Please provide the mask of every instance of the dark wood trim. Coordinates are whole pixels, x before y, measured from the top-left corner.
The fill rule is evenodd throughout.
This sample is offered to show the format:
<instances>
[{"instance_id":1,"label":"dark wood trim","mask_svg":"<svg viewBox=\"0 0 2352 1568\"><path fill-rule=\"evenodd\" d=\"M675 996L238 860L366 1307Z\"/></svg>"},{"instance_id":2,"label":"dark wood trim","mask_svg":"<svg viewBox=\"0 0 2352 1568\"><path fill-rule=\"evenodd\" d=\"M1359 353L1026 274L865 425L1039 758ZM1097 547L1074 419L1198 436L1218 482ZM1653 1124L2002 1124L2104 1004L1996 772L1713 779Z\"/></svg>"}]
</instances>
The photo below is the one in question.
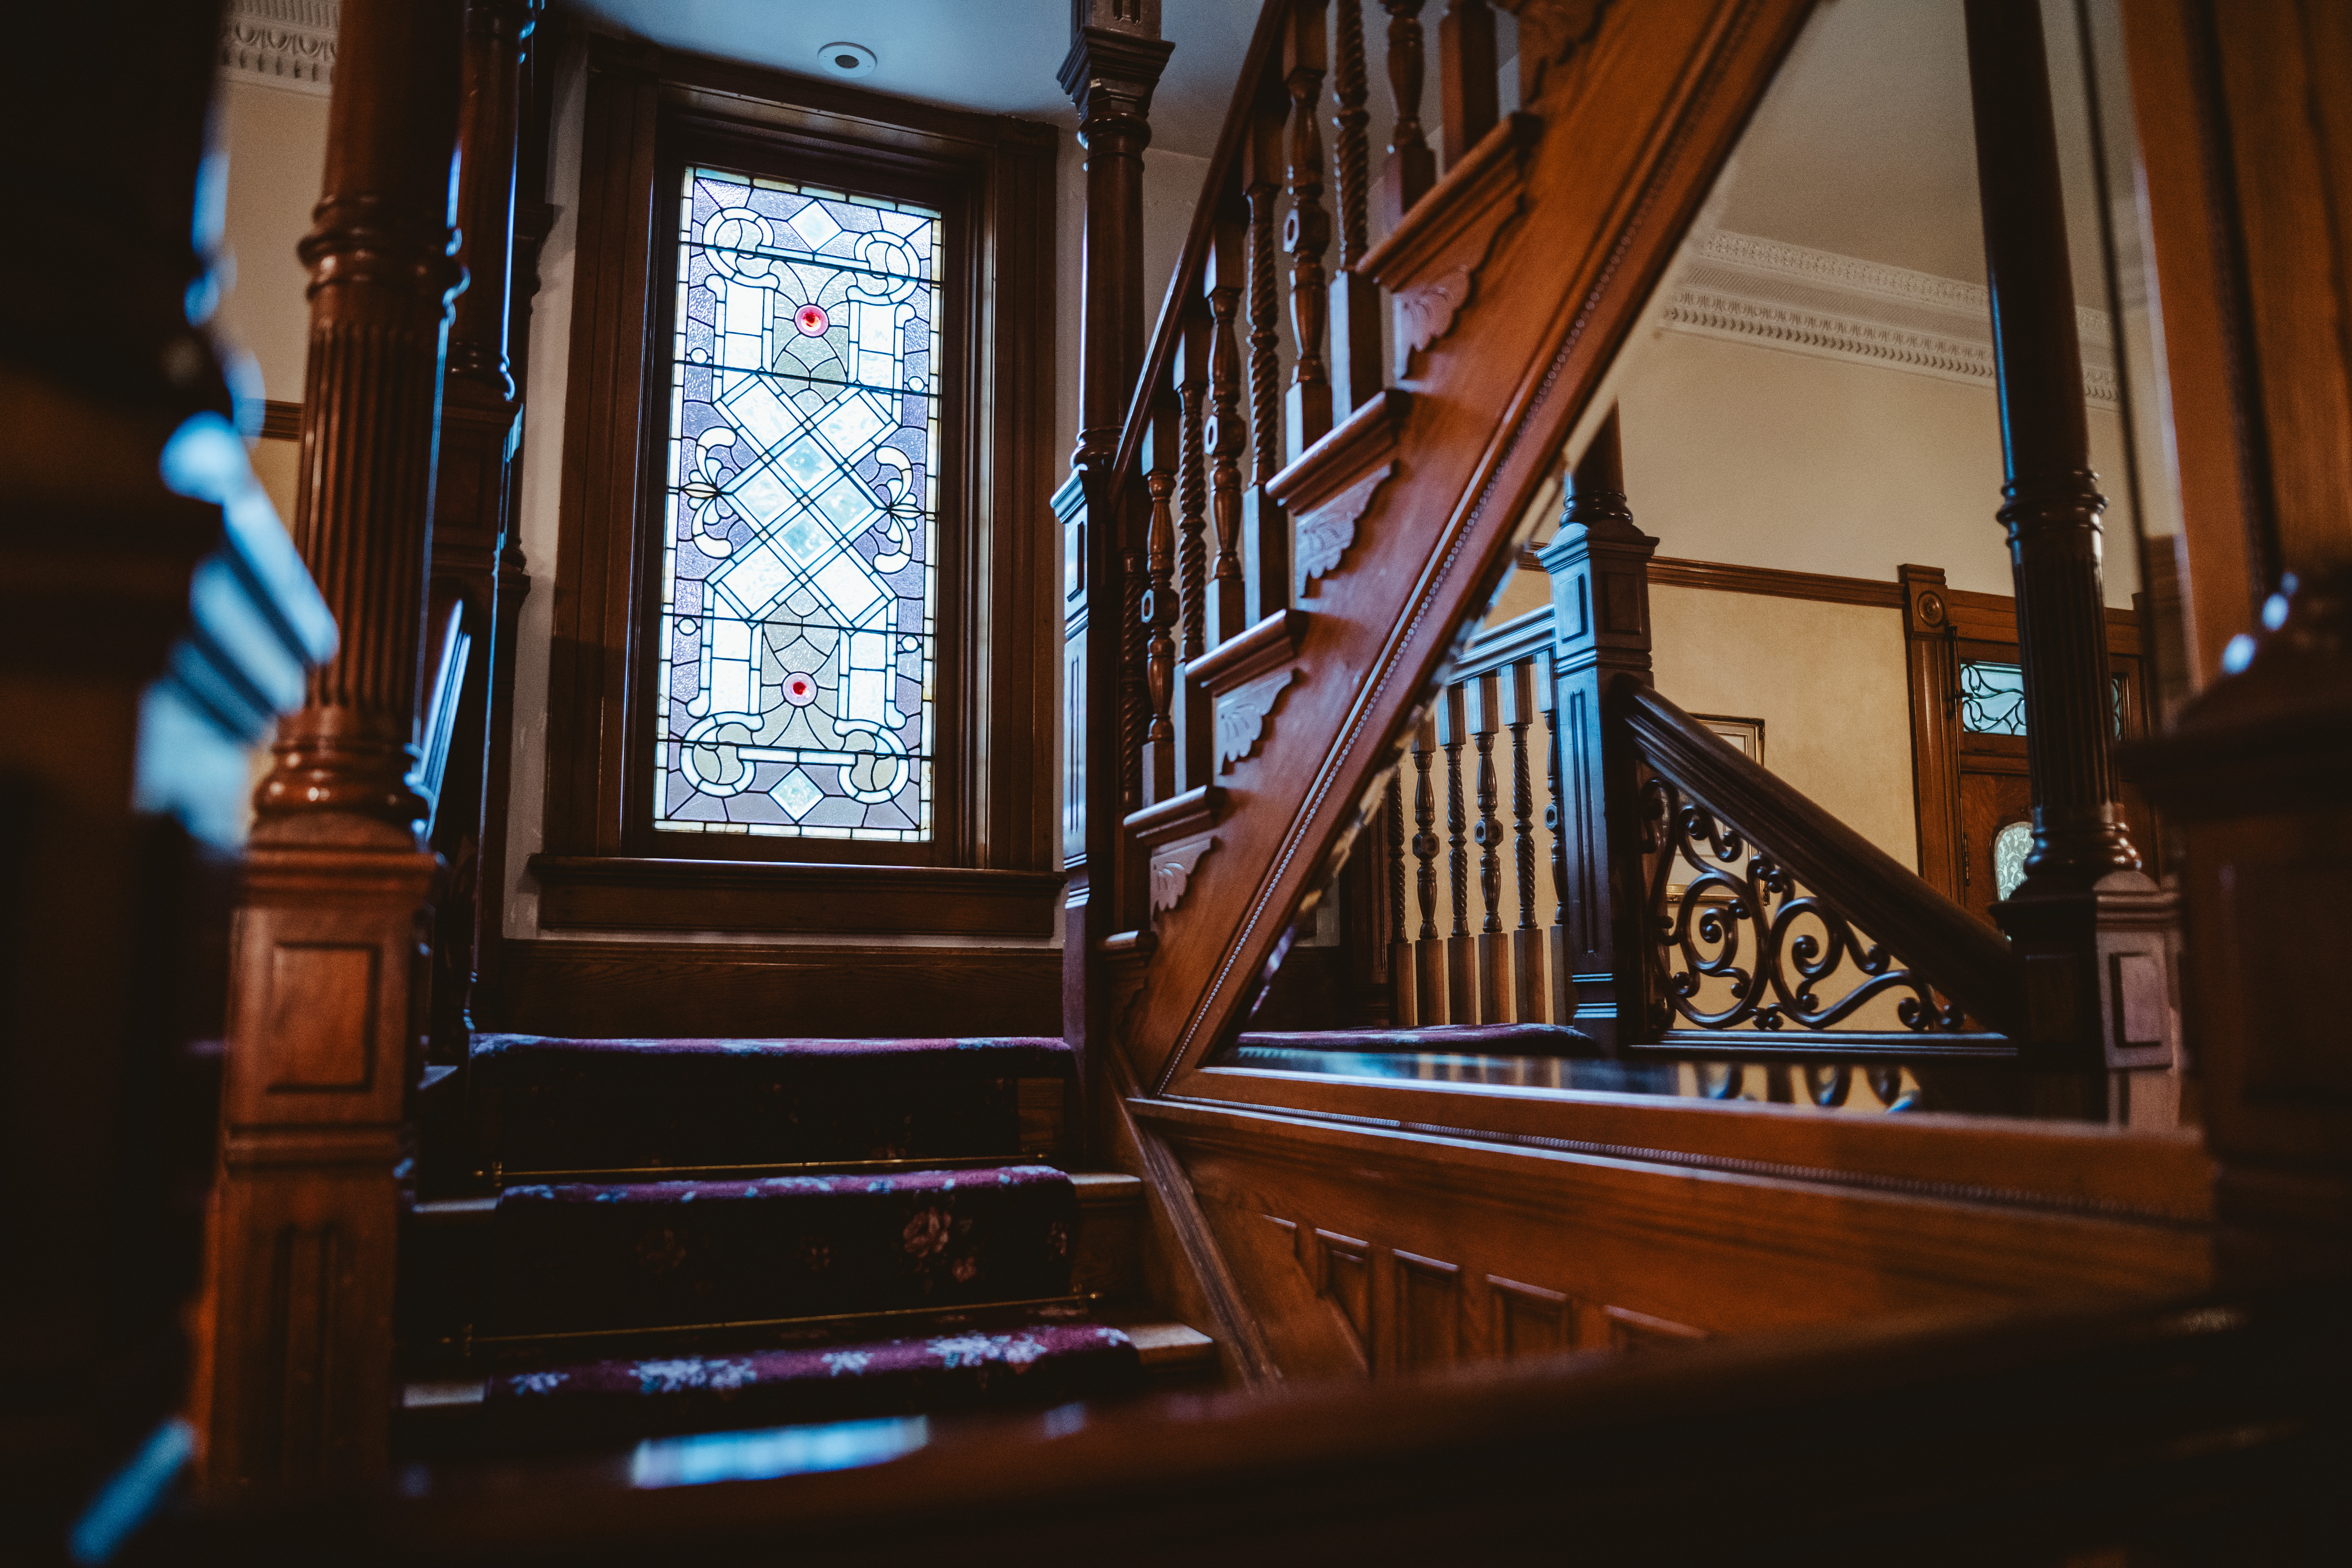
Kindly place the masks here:
<instances>
[{"instance_id":1,"label":"dark wood trim","mask_svg":"<svg viewBox=\"0 0 2352 1568\"><path fill-rule=\"evenodd\" d=\"M1061 873L977 868L538 855L528 868L541 884L540 924L550 929L940 933L1047 936L1060 899Z\"/></svg>"},{"instance_id":2,"label":"dark wood trim","mask_svg":"<svg viewBox=\"0 0 2352 1568\"><path fill-rule=\"evenodd\" d=\"M2025 771L2024 745L2020 738L1969 736L1960 728L1956 689L1958 662L1982 657L2014 661L2019 658L2015 599L2008 595L1950 588L1943 568L1907 564L1898 569L1904 626L1919 875L1947 897L1961 900L1965 884L1960 859L1969 852L1960 827L1960 780L1964 759L1969 771ZM2149 731L2153 710L2143 628L2137 610L2108 606L2104 613L2111 669L2126 681L2126 739ZM2151 868L2160 862L2160 841L2153 833L2139 847Z\"/></svg>"},{"instance_id":3,"label":"dark wood trim","mask_svg":"<svg viewBox=\"0 0 2352 1568\"><path fill-rule=\"evenodd\" d=\"M1712 1165L1783 1178L1966 1192L1972 1200L2120 1213L2202 1224L2212 1213L2212 1163L2195 1135L2139 1136L2095 1123L1920 1113L1894 1117L1824 1115L1810 1108L1519 1087L1346 1077L1239 1067L1209 1067L1185 1076L1171 1087L1179 1100L1243 1104L1309 1117L1530 1140L1614 1157Z\"/></svg>"},{"instance_id":4,"label":"dark wood trim","mask_svg":"<svg viewBox=\"0 0 2352 1568\"><path fill-rule=\"evenodd\" d=\"M751 861L910 861L1042 871L1053 864L1053 676L1044 529L1053 462L1054 130L1023 121L942 110L602 37L592 40L550 693L545 845L551 855ZM939 608L942 642L936 837L929 846L651 834L645 795L652 740L644 686L653 672L648 598L658 562L651 530L664 376L657 188L682 137L719 137L806 157L870 161L880 183L920 182L947 195L961 237L950 265L965 306L950 311L945 368L958 378L940 457L942 560ZM907 910L886 929L922 929L923 911Z\"/></svg>"},{"instance_id":5,"label":"dark wood trim","mask_svg":"<svg viewBox=\"0 0 2352 1568\"><path fill-rule=\"evenodd\" d=\"M1958 900L1963 885L1957 751L1958 740L1956 703L1957 664L1953 597L1942 568L1906 564L1897 569L1904 598L1906 682L1915 785L1915 816L1919 876L1948 897Z\"/></svg>"},{"instance_id":6,"label":"dark wood trim","mask_svg":"<svg viewBox=\"0 0 2352 1568\"><path fill-rule=\"evenodd\" d=\"M263 420L258 434L260 439L299 441L302 407L300 402L289 402L271 399L265 402Z\"/></svg>"},{"instance_id":7,"label":"dark wood trim","mask_svg":"<svg viewBox=\"0 0 2352 1568\"><path fill-rule=\"evenodd\" d=\"M506 943L506 1028L553 1035L696 1037L1055 1035L1059 1023L1060 952L1045 946L793 944L517 940Z\"/></svg>"},{"instance_id":8,"label":"dark wood trim","mask_svg":"<svg viewBox=\"0 0 2352 1568\"><path fill-rule=\"evenodd\" d=\"M1708 562L1660 557L1651 562L1650 583L1654 584L1899 609L1904 600L1899 583Z\"/></svg>"}]
</instances>

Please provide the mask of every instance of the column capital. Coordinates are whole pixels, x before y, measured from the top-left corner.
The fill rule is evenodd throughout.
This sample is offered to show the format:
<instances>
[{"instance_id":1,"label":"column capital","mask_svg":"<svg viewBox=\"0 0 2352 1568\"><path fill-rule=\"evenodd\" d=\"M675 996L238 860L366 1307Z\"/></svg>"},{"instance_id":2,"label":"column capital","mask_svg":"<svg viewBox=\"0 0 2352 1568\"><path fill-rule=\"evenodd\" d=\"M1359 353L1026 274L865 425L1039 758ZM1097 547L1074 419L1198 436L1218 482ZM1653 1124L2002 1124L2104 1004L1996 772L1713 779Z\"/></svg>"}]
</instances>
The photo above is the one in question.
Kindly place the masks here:
<instances>
[{"instance_id":1,"label":"column capital","mask_svg":"<svg viewBox=\"0 0 2352 1568\"><path fill-rule=\"evenodd\" d=\"M1139 138L1131 151L1139 154L1150 138L1148 117L1152 96L1174 44L1157 37L1156 5L1151 32L1097 26L1075 26L1070 48L1057 77L1079 113L1081 142L1091 148L1098 137L1123 134ZM1096 0L1105 9L1111 0Z\"/></svg>"}]
</instances>

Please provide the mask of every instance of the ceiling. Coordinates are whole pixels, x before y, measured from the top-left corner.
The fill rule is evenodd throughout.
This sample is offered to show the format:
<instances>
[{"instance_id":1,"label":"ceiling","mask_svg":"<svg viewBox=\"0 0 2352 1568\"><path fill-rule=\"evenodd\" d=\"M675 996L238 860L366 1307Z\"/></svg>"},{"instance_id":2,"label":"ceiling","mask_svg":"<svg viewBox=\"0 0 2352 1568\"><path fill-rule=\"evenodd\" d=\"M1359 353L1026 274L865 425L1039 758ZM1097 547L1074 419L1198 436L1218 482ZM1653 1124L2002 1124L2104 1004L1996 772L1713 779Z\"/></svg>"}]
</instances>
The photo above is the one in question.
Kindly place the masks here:
<instances>
[{"instance_id":1,"label":"ceiling","mask_svg":"<svg viewBox=\"0 0 2352 1568\"><path fill-rule=\"evenodd\" d=\"M824 78L816 59L822 45L844 41L863 44L877 55L876 69L856 86L937 104L1075 126L1074 110L1055 80L1069 42L1070 0L577 0L578 10L667 47ZM1212 153L1259 8L1257 0L1164 0L1163 35L1176 45L1152 106L1153 146L1202 157Z\"/></svg>"},{"instance_id":2,"label":"ceiling","mask_svg":"<svg viewBox=\"0 0 2352 1568\"><path fill-rule=\"evenodd\" d=\"M1807 26L1738 145L1712 215L1717 226L1979 284L1985 278L1962 0L1825 0ZM2091 304L2104 293L2081 58L2074 40L2071 3L2045 3L2053 92L2078 299Z\"/></svg>"}]
</instances>

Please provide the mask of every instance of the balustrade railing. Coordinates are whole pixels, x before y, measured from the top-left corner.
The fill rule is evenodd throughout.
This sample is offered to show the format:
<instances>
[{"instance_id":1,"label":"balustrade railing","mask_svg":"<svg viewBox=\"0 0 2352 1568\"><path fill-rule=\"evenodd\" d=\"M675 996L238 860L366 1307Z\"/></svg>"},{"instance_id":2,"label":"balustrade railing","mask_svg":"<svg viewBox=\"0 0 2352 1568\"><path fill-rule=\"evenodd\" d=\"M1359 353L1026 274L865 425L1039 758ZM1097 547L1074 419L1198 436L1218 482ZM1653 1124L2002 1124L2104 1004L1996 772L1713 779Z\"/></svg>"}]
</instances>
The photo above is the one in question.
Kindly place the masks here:
<instances>
[{"instance_id":1,"label":"balustrade railing","mask_svg":"<svg viewBox=\"0 0 2352 1568\"><path fill-rule=\"evenodd\" d=\"M1075 561L1087 527L1112 528L1125 580L1107 597L1087 584L1083 599L1122 616L1117 675L1093 688L1118 703L1118 805L1124 827L1115 929L1140 927L1171 882L1164 864L1177 836L1195 836L1221 809L1216 780L1245 749L1271 699L1255 659L1215 657L1236 640L1295 634L1300 563L1281 477L1320 442L1345 440L1352 415L1374 419L1391 374L1386 303L1364 263L1381 229L1394 230L1431 190L1440 171L1422 121L1426 77L1436 76L1447 163L1461 159L1498 121L1494 16L1485 0L1446 0L1434 52L1421 20L1431 0L1377 0L1386 18L1384 61L1367 50L1366 0L1266 0L1129 405L1108 487L1117 516L1065 515ZM1469 982L1472 1008L1483 984L1509 1011L1513 934L1496 927L1463 935L1490 963L1486 980ZM1391 142L1378 157L1369 136L1375 63L1383 64L1395 115ZM1480 710L1489 751L1514 721ZM1523 679L1507 700L1535 689Z\"/></svg>"},{"instance_id":2,"label":"balustrade railing","mask_svg":"<svg viewBox=\"0 0 2352 1568\"><path fill-rule=\"evenodd\" d=\"M2025 1024L2024 965L2003 937L1785 782L1779 780L1651 688L1631 683L1619 688L1611 721L1623 725L1644 771L1638 799L1645 896L1641 957L1653 1038L1668 1048L1738 1047L1738 1055L2011 1058ZM1839 1027L1891 1007L1896 1028Z\"/></svg>"}]
</instances>

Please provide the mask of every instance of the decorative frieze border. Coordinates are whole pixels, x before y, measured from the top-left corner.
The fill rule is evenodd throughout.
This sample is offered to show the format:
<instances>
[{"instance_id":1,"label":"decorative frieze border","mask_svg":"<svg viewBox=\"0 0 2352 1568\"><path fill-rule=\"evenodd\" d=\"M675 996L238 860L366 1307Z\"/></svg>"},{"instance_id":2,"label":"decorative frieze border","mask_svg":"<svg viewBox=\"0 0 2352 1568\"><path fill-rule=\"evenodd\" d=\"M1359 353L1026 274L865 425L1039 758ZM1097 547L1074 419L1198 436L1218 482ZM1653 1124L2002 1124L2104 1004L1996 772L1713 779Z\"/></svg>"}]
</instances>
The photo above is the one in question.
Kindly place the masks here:
<instances>
[{"instance_id":1,"label":"decorative frieze border","mask_svg":"<svg viewBox=\"0 0 2352 1568\"><path fill-rule=\"evenodd\" d=\"M322 97L331 92L341 0L235 0L224 20L219 48L219 73L225 79L263 85Z\"/></svg>"},{"instance_id":2,"label":"decorative frieze border","mask_svg":"<svg viewBox=\"0 0 2352 1568\"><path fill-rule=\"evenodd\" d=\"M1717 230L1696 241L1659 319L1667 329L1988 386L1995 382L1988 289L1979 285L1753 236ZM2086 401L2112 410L2119 405L2111 319L2105 311L2077 307Z\"/></svg>"}]
</instances>

